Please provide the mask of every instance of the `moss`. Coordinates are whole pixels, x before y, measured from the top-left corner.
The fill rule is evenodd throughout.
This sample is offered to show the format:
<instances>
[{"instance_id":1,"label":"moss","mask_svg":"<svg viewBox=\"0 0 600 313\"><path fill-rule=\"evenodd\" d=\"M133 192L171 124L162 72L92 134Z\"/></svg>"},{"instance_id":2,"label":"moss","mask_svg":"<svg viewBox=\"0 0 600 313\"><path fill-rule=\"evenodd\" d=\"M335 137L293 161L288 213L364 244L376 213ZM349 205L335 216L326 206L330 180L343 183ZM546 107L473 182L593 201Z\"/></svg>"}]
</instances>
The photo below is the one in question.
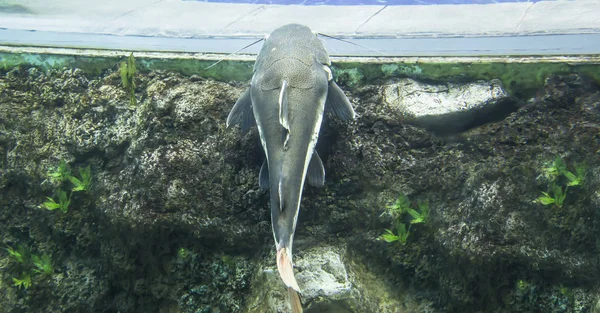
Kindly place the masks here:
<instances>
[{"instance_id":1,"label":"moss","mask_svg":"<svg viewBox=\"0 0 600 313\"><path fill-rule=\"evenodd\" d=\"M207 78L211 78L220 81L246 81L251 79L253 71L253 66L254 62L246 61L224 61L206 70L206 68L214 64L216 61L208 60L184 59L151 59L138 57L141 67L147 70L163 70L174 71L186 76L196 75Z\"/></svg>"},{"instance_id":2,"label":"moss","mask_svg":"<svg viewBox=\"0 0 600 313\"><path fill-rule=\"evenodd\" d=\"M5 71L9 71L16 67L23 66L34 66L43 68L45 70L51 69L72 68L76 68L83 69L89 76L98 76L108 69L113 68L120 61L121 57L103 57L91 56L69 55L42 54L22 53L12 53L0 52L0 70Z\"/></svg>"},{"instance_id":3,"label":"moss","mask_svg":"<svg viewBox=\"0 0 600 313\"><path fill-rule=\"evenodd\" d=\"M404 63L374 64L353 62L347 63L335 63L336 72L342 74L361 73L361 76L355 75L351 77L349 87L355 86L359 83L373 83L377 80L386 77L408 77L426 80L459 82L464 81L500 79L509 94L519 97L529 97L534 95L536 90L543 86L545 78L553 74L579 73L590 77L600 84L600 76L599 65L594 62L575 64L542 62L530 63L507 63L500 61L496 62L476 63L416 63L412 64Z\"/></svg>"},{"instance_id":4,"label":"moss","mask_svg":"<svg viewBox=\"0 0 600 313\"><path fill-rule=\"evenodd\" d=\"M362 72L362 68L358 67L344 69L333 67L333 73L335 77L337 82L342 85L350 87L353 87L358 85L364 80L365 76Z\"/></svg>"}]
</instances>

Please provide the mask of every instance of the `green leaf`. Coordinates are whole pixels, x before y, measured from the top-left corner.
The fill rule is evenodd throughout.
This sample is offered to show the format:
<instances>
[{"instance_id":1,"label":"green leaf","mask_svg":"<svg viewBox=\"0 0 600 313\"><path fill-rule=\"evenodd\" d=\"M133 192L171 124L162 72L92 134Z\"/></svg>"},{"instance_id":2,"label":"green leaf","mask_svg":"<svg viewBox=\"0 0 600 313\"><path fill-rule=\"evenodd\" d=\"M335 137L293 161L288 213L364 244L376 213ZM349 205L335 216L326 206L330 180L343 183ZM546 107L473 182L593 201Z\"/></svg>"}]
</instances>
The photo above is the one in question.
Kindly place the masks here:
<instances>
[{"instance_id":1,"label":"green leaf","mask_svg":"<svg viewBox=\"0 0 600 313\"><path fill-rule=\"evenodd\" d=\"M48 254L44 253L41 258L36 255L31 255L32 264L37 268L33 270L38 273L42 273L47 275L51 275L54 271L50 257Z\"/></svg>"},{"instance_id":2,"label":"green leaf","mask_svg":"<svg viewBox=\"0 0 600 313\"><path fill-rule=\"evenodd\" d=\"M563 158L561 158L557 156L554 161L553 166L556 170L559 173L563 173L565 170L566 172L566 165L562 159Z\"/></svg>"},{"instance_id":3,"label":"green leaf","mask_svg":"<svg viewBox=\"0 0 600 313\"><path fill-rule=\"evenodd\" d=\"M570 172L570 171L566 171L563 173L570 181L574 181L577 180L577 179L576 175Z\"/></svg>"},{"instance_id":4,"label":"green leaf","mask_svg":"<svg viewBox=\"0 0 600 313\"><path fill-rule=\"evenodd\" d=\"M19 288L22 289L28 289L31 285L31 278L30 274L25 273L22 275L22 279L12 278L13 280L14 286Z\"/></svg>"},{"instance_id":5,"label":"green leaf","mask_svg":"<svg viewBox=\"0 0 600 313\"><path fill-rule=\"evenodd\" d=\"M24 248L21 246L20 245L18 250L14 250L12 247L8 246L6 249L7 252L16 260L20 263L24 263Z\"/></svg>"},{"instance_id":6,"label":"green leaf","mask_svg":"<svg viewBox=\"0 0 600 313\"><path fill-rule=\"evenodd\" d=\"M414 218L409 222L412 224L424 223L424 216L419 212L411 208L408 208L408 213Z\"/></svg>"},{"instance_id":7,"label":"green leaf","mask_svg":"<svg viewBox=\"0 0 600 313\"><path fill-rule=\"evenodd\" d=\"M541 193L545 195L543 196L541 196L535 199L534 202L539 203L545 205L555 204L555 199L545 192L543 192Z\"/></svg>"},{"instance_id":8,"label":"green leaf","mask_svg":"<svg viewBox=\"0 0 600 313\"><path fill-rule=\"evenodd\" d=\"M403 223L399 223L397 227L399 240L402 244L406 244L408 236L409 236L410 232L409 233L410 227L408 229Z\"/></svg>"},{"instance_id":9,"label":"green leaf","mask_svg":"<svg viewBox=\"0 0 600 313\"><path fill-rule=\"evenodd\" d=\"M121 62L120 69L120 71L121 81L124 87L127 88L129 87L128 73L127 64L126 62Z\"/></svg>"},{"instance_id":10,"label":"green leaf","mask_svg":"<svg viewBox=\"0 0 600 313\"><path fill-rule=\"evenodd\" d=\"M414 219L420 218L421 214L420 212L419 212L414 209L410 208L408 208L407 210L407 214L408 212L410 216L411 215Z\"/></svg>"},{"instance_id":11,"label":"green leaf","mask_svg":"<svg viewBox=\"0 0 600 313\"><path fill-rule=\"evenodd\" d=\"M553 185L552 188L553 195L555 203L561 208L566 197L566 189L563 191L562 187L557 185Z\"/></svg>"},{"instance_id":12,"label":"green leaf","mask_svg":"<svg viewBox=\"0 0 600 313\"><path fill-rule=\"evenodd\" d=\"M585 178L587 170L585 165L581 164L575 166L576 170L577 176L582 182Z\"/></svg>"},{"instance_id":13,"label":"green leaf","mask_svg":"<svg viewBox=\"0 0 600 313\"><path fill-rule=\"evenodd\" d=\"M51 168L48 170L47 175L53 183L60 183L66 179L70 176L70 170L66 162L63 160L55 170Z\"/></svg>"},{"instance_id":14,"label":"green leaf","mask_svg":"<svg viewBox=\"0 0 600 313\"><path fill-rule=\"evenodd\" d=\"M77 187L81 187L84 186L83 182L81 181L77 178L73 176L68 176L70 182L71 180L71 183Z\"/></svg>"},{"instance_id":15,"label":"green leaf","mask_svg":"<svg viewBox=\"0 0 600 313\"><path fill-rule=\"evenodd\" d=\"M80 186L76 186L72 188L72 191L76 192L81 191L85 191L86 189L84 185L78 185Z\"/></svg>"},{"instance_id":16,"label":"green leaf","mask_svg":"<svg viewBox=\"0 0 600 313\"><path fill-rule=\"evenodd\" d=\"M61 205L60 204L55 202L53 198L47 197L48 201L47 201L42 204L47 210L52 210L50 211L57 209L61 207Z\"/></svg>"},{"instance_id":17,"label":"green leaf","mask_svg":"<svg viewBox=\"0 0 600 313\"><path fill-rule=\"evenodd\" d=\"M586 169L584 165L576 165L575 168L575 175L571 172L567 171L564 172L565 178L566 176L569 181L567 185L568 186L582 186L586 175Z\"/></svg>"},{"instance_id":18,"label":"green leaf","mask_svg":"<svg viewBox=\"0 0 600 313\"><path fill-rule=\"evenodd\" d=\"M381 235L380 238L389 243L394 242L399 240L400 238L391 231L392 230L386 229L386 233Z\"/></svg>"},{"instance_id":19,"label":"green leaf","mask_svg":"<svg viewBox=\"0 0 600 313\"><path fill-rule=\"evenodd\" d=\"M401 194L392 205L386 206L386 207L390 212L393 216L398 216L404 213L410 206L410 202L406 196L402 195Z\"/></svg>"},{"instance_id":20,"label":"green leaf","mask_svg":"<svg viewBox=\"0 0 600 313\"><path fill-rule=\"evenodd\" d=\"M566 176L569 181L567 185L568 186L577 186L581 185L582 181L582 179L576 175L571 172L567 171L566 170L563 174Z\"/></svg>"},{"instance_id":21,"label":"green leaf","mask_svg":"<svg viewBox=\"0 0 600 313\"><path fill-rule=\"evenodd\" d=\"M127 64L128 73L128 77L129 77L131 81L133 81L133 77L136 71L135 59L133 53L130 53Z\"/></svg>"},{"instance_id":22,"label":"green leaf","mask_svg":"<svg viewBox=\"0 0 600 313\"><path fill-rule=\"evenodd\" d=\"M62 190L59 190L58 193L59 203L59 207L63 213L67 213L69 205L71 201L71 195L70 193L68 197L67 194L67 192Z\"/></svg>"},{"instance_id":23,"label":"green leaf","mask_svg":"<svg viewBox=\"0 0 600 313\"><path fill-rule=\"evenodd\" d=\"M75 186L71 190L75 192L80 191L85 191L90 189L91 183L91 170L89 165L85 168L83 168L79 169L79 173L81 177L81 179L78 178L74 176L70 176L68 177L69 181Z\"/></svg>"}]
</instances>

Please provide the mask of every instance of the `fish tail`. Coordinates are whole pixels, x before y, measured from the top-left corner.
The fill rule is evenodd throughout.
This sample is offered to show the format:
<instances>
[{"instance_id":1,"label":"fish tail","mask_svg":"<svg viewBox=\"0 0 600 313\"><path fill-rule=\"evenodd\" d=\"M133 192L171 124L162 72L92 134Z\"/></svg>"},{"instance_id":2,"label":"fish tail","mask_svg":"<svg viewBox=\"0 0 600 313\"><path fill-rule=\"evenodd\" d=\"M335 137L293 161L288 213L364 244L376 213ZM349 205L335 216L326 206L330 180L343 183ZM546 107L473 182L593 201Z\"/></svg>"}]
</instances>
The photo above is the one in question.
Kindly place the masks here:
<instances>
[{"instance_id":1,"label":"fish tail","mask_svg":"<svg viewBox=\"0 0 600 313\"><path fill-rule=\"evenodd\" d=\"M288 287L288 292L290 299L291 309L292 307L292 313L302 313L303 311L302 306L299 295L296 290L295 291L292 287Z\"/></svg>"},{"instance_id":2,"label":"fish tail","mask_svg":"<svg viewBox=\"0 0 600 313\"><path fill-rule=\"evenodd\" d=\"M277 251L277 266L279 274L286 286L294 289L294 290L299 292L300 290L294 275L292 262L287 252L287 248L282 248Z\"/></svg>"}]
</instances>

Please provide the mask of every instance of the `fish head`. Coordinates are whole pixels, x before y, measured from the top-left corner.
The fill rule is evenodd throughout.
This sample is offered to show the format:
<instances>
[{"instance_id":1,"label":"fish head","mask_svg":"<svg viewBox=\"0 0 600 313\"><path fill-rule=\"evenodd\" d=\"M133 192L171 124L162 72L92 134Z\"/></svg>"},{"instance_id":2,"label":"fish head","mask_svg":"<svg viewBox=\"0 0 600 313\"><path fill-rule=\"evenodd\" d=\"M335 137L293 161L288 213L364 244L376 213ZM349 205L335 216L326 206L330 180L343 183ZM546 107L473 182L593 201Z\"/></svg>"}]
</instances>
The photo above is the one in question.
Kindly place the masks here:
<instances>
[{"instance_id":1,"label":"fish head","mask_svg":"<svg viewBox=\"0 0 600 313\"><path fill-rule=\"evenodd\" d=\"M312 66L314 62L329 66L331 65L329 56L322 42L312 30L306 26L298 24L288 24L275 29L272 33L267 36L261 49L257 57L254 67L254 72L269 68L272 64L283 59L293 59L301 62L308 66Z\"/></svg>"}]
</instances>

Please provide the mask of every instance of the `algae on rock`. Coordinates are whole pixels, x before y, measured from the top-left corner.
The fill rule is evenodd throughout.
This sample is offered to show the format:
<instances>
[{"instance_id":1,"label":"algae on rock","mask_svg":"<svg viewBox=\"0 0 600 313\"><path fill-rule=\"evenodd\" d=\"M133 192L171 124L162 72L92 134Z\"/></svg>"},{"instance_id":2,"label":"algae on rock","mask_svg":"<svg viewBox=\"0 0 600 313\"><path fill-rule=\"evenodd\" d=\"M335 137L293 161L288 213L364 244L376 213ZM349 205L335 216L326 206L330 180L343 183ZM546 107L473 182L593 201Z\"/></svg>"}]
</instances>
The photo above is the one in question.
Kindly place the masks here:
<instances>
[{"instance_id":1,"label":"algae on rock","mask_svg":"<svg viewBox=\"0 0 600 313\"><path fill-rule=\"evenodd\" d=\"M140 70L136 77L139 105L129 106L130 96L122 87L116 59L111 70L98 72L75 69L46 69L24 66L0 71L0 226L3 244L22 243L38 251L51 251L55 274L24 292L6 284L14 273L0 271L0 306L4 311L101 312L257 312L270 309L284 310L284 290L275 272L267 192L258 188L258 172L263 158L256 131L243 135L237 130L225 129L225 118L243 89L240 83L228 83L170 72ZM443 137L412 124L385 103L385 90L399 81L395 78L369 82L369 70L362 70L363 80L346 90L360 117L349 125L332 120L323 128L318 147L328 173L325 189L306 189L298 222L295 246L299 275L308 286L304 300L308 311L335 307L341 310L372 312L588 312L599 300L598 239L600 169L598 131L600 120L600 89L597 83L580 75L550 76L533 99L523 99L504 117ZM584 188L574 188L562 210L550 210L532 203L543 184L537 180L539 165L559 154L568 162L587 162L590 173ZM54 187L44 183L47 169L63 160L74 166L93 166L95 182L88 197L74 198L68 215L56 214L37 208ZM391 246L376 239L389 222L380 216L387 203L402 193L414 199L428 199L431 207L427 231L410 234L414 244ZM527 281L536 291L535 299L525 297L529 291L518 287L518 281ZM7 251L0 251L0 260L7 258ZM315 287L321 283L329 288L322 291Z\"/></svg>"}]
</instances>

